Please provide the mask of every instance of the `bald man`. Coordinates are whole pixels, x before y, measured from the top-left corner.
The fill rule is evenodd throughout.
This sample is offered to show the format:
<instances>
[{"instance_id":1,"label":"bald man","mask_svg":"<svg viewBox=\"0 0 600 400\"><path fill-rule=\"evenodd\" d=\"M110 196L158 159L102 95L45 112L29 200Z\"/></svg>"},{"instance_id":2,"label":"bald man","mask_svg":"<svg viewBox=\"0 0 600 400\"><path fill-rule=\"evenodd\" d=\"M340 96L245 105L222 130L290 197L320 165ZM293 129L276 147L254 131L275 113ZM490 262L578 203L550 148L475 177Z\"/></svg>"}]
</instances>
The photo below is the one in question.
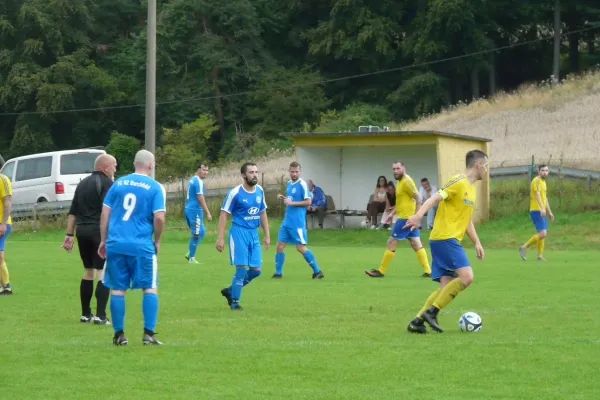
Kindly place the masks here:
<instances>
[{"instance_id":1,"label":"bald man","mask_svg":"<svg viewBox=\"0 0 600 400\"><path fill-rule=\"evenodd\" d=\"M74 234L76 233L79 251L84 268L84 274L80 284L80 294L82 313L79 322L86 323L93 323L97 325L111 325L106 315L106 309L109 297L109 290L102 282L104 271L104 261L97 253L101 241L100 232L100 220L104 197L113 183L117 164L116 160L112 155L102 154L95 160L94 172L79 183L75 191L68 217L68 225L65 239L62 247L71 253L74 243ZM92 313L90 305L94 290L94 280L97 280L95 294L97 305L97 311L95 317Z\"/></svg>"}]
</instances>

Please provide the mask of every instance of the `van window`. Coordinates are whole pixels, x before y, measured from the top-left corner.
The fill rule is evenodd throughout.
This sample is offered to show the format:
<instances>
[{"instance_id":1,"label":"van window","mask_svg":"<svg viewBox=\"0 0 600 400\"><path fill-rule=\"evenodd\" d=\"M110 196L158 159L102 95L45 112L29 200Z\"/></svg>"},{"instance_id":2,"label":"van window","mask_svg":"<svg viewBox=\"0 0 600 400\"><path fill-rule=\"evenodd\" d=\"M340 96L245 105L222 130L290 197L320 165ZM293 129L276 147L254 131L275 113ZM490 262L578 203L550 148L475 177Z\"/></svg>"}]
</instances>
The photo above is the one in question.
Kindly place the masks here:
<instances>
[{"instance_id":1,"label":"van window","mask_svg":"<svg viewBox=\"0 0 600 400\"><path fill-rule=\"evenodd\" d=\"M93 153L78 153L62 155L60 163L60 174L63 175L84 174L88 174L94 172L94 167L95 161L98 156L104 153L91 152Z\"/></svg>"},{"instance_id":2,"label":"van window","mask_svg":"<svg viewBox=\"0 0 600 400\"><path fill-rule=\"evenodd\" d=\"M12 181L13 179L13 175L15 164L14 160L10 162L6 163L2 169L1 173L6 176Z\"/></svg>"},{"instance_id":3,"label":"van window","mask_svg":"<svg viewBox=\"0 0 600 400\"><path fill-rule=\"evenodd\" d=\"M45 156L47 157L42 157L18 160L15 181L21 181L42 178L51 176L52 168L52 156Z\"/></svg>"}]
</instances>

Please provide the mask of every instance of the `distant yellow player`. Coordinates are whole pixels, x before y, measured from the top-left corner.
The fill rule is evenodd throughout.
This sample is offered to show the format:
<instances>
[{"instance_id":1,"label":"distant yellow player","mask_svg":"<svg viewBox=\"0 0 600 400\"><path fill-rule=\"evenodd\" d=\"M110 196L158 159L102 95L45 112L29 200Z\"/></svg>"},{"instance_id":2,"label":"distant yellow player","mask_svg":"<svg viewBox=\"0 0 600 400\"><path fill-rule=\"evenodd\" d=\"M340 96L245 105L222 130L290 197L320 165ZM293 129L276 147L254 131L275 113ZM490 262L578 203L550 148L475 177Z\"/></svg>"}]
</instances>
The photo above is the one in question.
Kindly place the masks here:
<instances>
[{"instance_id":1,"label":"distant yellow player","mask_svg":"<svg viewBox=\"0 0 600 400\"><path fill-rule=\"evenodd\" d=\"M423 277L431 277L431 270L426 252L421 242L419 229L412 230L404 227L406 220L418 210L421 204L419 192L412 178L407 174L405 165L398 161L393 163L393 170L394 176L397 181L396 190L396 204L397 220L387 244L387 249L384 255L379 269L373 269L365 272L368 276L376 278L383 278L396 253L397 241L406 239L409 240L424 271Z\"/></svg>"},{"instance_id":2,"label":"distant yellow player","mask_svg":"<svg viewBox=\"0 0 600 400\"><path fill-rule=\"evenodd\" d=\"M5 261L5 248L7 239L12 230L11 210L12 202L12 186L10 180L7 176L0 174L0 295L12 295L12 289L10 284L8 267Z\"/></svg>"},{"instance_id":3,"label":"distant yellow player","mask_svg":"<svg viewBox=\"0 0 600 400\"><path fill-rule=\"evenodd\" d=\"M549 169L547 165L540 165L538 168L538 176L532 180L530 188L530 216L538 233L532 236L524 245L519 248L519 252L522 259L526 261L526 249L537 243L537 260L544 261L543 252L548 229L548 221L547 216L553 222L554 216L551 210L547 196L547 188L546 179L549 174Z\"/></svg>"},{"instance_id":4,"label":"distant yellow player","mask_svg":"<svg viewBox=\"0 0 600 400\"><path fill-rule=\"evenodd\" d=\"M421 310L408 326L408 331L412 333L427 333L424 322L437 332L444 332L437 320L438 312L449 304L457 295L468 287L473 282L473 272L471 264L461 243L466 233L474 243L478 259L484 259L484 251L476 232L472 219L476 204L476 191L474 185L476 181L482 180L487 173L488 167L487 155L479 150L471 150L466 155L466 170L464 174L455 175L434 195L427 200L414 216L410 217L406 223L405 228L416 229L424 215L435 206L439 204L430 236L430 245L432 257L432 280L440 282L440 287L430 294Z\"/></svg>"}]
</instances>

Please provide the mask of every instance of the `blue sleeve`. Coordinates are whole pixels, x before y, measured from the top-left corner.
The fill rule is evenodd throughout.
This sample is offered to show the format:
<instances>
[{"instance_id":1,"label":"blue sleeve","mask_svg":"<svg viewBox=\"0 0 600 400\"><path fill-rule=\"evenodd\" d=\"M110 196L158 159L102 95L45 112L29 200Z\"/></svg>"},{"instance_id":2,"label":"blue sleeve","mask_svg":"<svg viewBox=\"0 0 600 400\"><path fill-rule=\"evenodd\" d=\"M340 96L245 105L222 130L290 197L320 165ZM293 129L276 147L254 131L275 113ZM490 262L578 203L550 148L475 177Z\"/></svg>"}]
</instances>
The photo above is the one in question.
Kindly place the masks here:
<instances>
[{"instance_id":1,"label":"blue sleeve","mask_svg":"<svg viewBox=\"0 0 600 400\"><path fill-rule=\"evenodd\" d=\"M115 192L116 188L119 185L112 185L111 187L104 198L103 205L108 207L112 209L114 205Z\"/></svg>"},{"instance_id":2,"label":"blue sleeve","mask_svg":"<svg viewBox=\"0 0 600 400\"><path fill-rule=\"evenodd\" d=\"M303 181L301 184L302 192L302 200L311 199L312 197L312 195L308 187L308 185L307 183Z\"/></svg>"},{"instance_id":3,"label":"blue sleeve","mask_svg":"<svg viewBox=\"0 0 600 400\"><path fill-rule=\"evenodd\" d=\"M166 193L164 188L162 185L158 184L153 191L154 192L152 206L152 210L153 214L161 211L166 212Z\"/></svg>"},{"instance_id":4,"label":"blue sleeve","mask_svg":"<svg viewBox=\"0 0 600 400\"><path fill-rule=\"evenodd\" d=\"M221 208L221 210L226 212L230 214L232 214L232 210L234 209L237 199L237 190L233 189L232 189L225 198L223 204Z\"/></svg>"},{"instance_id":5,"label":"blue sleeve","mask_svg":"<svg viewBox=\"0 0 600 400\"><path fill-rule=\"evenodd\" d=\"M259 212L261 212L261 213L267 209L266 199L265 198L265 194L263 190L261 190L262 194L262 200L259 208Z\"/></svg>"},{"instance_id":6,"label":"blue sleeve","mask_svg":"<svg viewBox=\"0 0 600 400\"><path fill-rule=\"evenodd\" d=\"M198 178L196 179L197 183L196 182L197 190L197 195L203 195L204 197L204 182L200 179Z\"/></svg>"}]
</instances>

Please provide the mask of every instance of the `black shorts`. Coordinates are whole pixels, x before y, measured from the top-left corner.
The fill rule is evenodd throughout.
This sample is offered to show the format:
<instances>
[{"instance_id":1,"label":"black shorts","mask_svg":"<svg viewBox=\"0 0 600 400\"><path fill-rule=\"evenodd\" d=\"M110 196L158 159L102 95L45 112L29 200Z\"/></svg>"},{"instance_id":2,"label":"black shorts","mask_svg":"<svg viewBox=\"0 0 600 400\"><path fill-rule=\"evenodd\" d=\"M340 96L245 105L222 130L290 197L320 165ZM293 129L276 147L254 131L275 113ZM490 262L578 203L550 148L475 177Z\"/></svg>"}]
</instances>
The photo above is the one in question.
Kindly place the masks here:
<instances>
[{"instance_id":1,"label":"black shorts","mask_svg":"<svg viewBox=\"0 0 600 400\"><path fill-rule=\"evenodd\" d=\"M80 254L81 259L83 263L84 268L90 269L103 270L105 262L98 254L98 250L100 243L100 236L77 235L78 246Z\"/></svg>"}]
</instances>

